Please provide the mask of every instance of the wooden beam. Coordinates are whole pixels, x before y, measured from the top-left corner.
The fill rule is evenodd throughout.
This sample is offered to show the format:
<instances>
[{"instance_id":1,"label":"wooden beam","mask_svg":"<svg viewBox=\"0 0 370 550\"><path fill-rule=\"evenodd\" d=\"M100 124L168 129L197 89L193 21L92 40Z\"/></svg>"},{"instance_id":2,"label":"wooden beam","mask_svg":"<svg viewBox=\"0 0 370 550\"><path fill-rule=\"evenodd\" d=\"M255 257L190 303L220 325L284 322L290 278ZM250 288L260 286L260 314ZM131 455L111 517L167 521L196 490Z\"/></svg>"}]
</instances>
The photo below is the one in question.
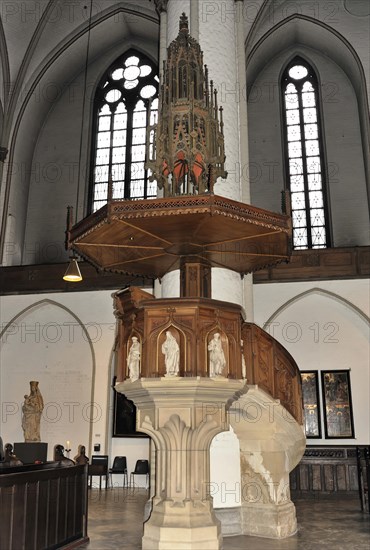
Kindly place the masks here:
<instances>
[{"instance_id":1,"label":"wooden beam","mask_svg":"<svg viewBox=\"0 0 370 550\"><path fill-rule=\"evenodd\" d=\"M83 281L79 283L66 283L62 278L67 267L67 263L51 264L43 264L20 266L0 267L0 295L41 293L52 292L66 292L119 289L131 286L138 286L142 288L152 288L153 283L151 279L106 272L99 272L92 266L86 262L80 262ZM255 272L253 278L255 283L288 282L318 280L363 278L370 276L370 246L356 247L294 251L289 264L282 263L276 267Z\"/></svg>"},{"instance_id":2,"label":"wooden beam","mask_svg":"<svg viewBox=\"0 0 370 550\"><path fill-rule=\"evenodd\" d=\"M63 280L63 276L67 268L68 263L30 265L20 266L0 267L0 295L44 293L49 292L69 292L99 290L121 289L130 286L138 286L144 288L152 288L154 282L149 278L129 276L107 272L100 272L91 265L86 262L79 262L79 264L83 280L77 283L68 283Z\"/></svg>"},{"instance_id":3,"label":"wooden beam","mask_svg":"<svg viewBox=\"0 0 370 550\"><path fill-rule=\"evenodd\" d=\"M261 270L254 273L253 278L254 283L291 282L317 280L344 279L362 278L370 276L370 246L363 246L361 247L315 249L294 251L292 255L289 263L282 263L275 267Z\"/></svg>"}]
</instances>

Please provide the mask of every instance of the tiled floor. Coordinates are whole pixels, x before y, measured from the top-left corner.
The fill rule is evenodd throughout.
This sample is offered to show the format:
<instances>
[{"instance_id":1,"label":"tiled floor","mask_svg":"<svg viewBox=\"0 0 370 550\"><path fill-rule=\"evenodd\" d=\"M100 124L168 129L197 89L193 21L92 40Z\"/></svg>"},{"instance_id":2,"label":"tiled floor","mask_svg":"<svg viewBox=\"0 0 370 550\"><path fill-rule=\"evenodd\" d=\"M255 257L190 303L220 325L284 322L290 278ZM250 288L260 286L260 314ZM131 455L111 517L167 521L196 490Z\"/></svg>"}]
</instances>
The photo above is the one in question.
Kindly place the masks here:
<instances>
[{"instance_id":1,"label":"tiled floor","mask_svg":"<svg viewBox=\"0 0 370 550\"><path fill-rule=\"evenodd\" d=\"M299 525L297 534L287 539L280 540L242 536L224 538L224 550L321 550L370 550L370 515L361 512L358 500L326 501L296 501L297 516ZM135 550L141 549L142 526L143 509L148 497L148 492L144 489L132 491L127 489L115 488L107 491L94 489L89 492L89 511L88 534L90 538L90 543L82 547L91 550L116 550L120 549Z\"/></svg>"}]
</instances>

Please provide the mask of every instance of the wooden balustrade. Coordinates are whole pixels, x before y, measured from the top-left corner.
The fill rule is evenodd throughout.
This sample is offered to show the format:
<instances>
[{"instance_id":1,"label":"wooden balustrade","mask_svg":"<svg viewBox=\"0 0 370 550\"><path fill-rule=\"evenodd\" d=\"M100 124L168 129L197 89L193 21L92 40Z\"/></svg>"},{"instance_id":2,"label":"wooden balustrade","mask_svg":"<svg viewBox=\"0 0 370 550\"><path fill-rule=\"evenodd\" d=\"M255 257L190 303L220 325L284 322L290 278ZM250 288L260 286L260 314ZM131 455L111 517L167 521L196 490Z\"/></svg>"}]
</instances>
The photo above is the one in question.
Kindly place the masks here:
<instances>
[{"instance_id":1,"label":"wooden balustrade","mask_svg":"<svg viewBox=\"0 0 370 550\"><path fill-rule=\"evenodd\" d=\"M298 367L294 359L282 345L268 333L253 323L243 323L242 330L243 350L246 366L246 372L248 384L256 384L274 398L279 399L281 403L301 425L303 421L303 410L301 380Z\"/></svg>"},{"instance_id":2,"label":"wooden balustrade","mask_svg":"<svg viewBox=\"0 0 370 550\"><path fill-rule=\"evenodd\" d=\"M87 466L61 467L58 462L49 464L12 467L0 467L0 548L8 550L43 550L61 548L74 548L88 541L87 532Z\"/></svg>"},{"instance_id":3,"label":"wooden balustrade","mask_svg":"<svg viewBox=\"0 0 370 550\"><path fill-rule=\"evenodd\" d=\"M117 348L118 364L117 381L122 381L130 377L127 360L133 336L137 338L141 347L140 377L153 378L165 376L165 362L161 347L165 339L166 331L170 331L178 343L180 352L180 362L179 377L210 377L208 345L215 332L219 333L227 364L222 375L229 379L243 379L243 354L245 359L247 384L256 384L274 398L279 400L298 422L302 424L302 404L301 381L298 368L293 358L282 345L264 330L253 324L244 322L242 308L238 305L206 298L156 299L151 295L135 287L115 294L115 313L118 320L118 339Z\"/></svg>"},{"instance_id":4,"label":"wooden balustrade","mask_svg":"<svg viewBox=\"0 0 370 550\"><path fill-rule=\"evenodd\" d=\"M370 475L366 470L366 456L369 452L369 446L350 446L346 445L324 446L315 446L311 445L306 448L303 458L290 475L290 485L293 498L313 498L317 499L336 498L359 498L359 509L369 512L368 495L368 482L367 475ZM364 463L364 469L360 471L359 457Z\"/></svg>"}]
</instances>

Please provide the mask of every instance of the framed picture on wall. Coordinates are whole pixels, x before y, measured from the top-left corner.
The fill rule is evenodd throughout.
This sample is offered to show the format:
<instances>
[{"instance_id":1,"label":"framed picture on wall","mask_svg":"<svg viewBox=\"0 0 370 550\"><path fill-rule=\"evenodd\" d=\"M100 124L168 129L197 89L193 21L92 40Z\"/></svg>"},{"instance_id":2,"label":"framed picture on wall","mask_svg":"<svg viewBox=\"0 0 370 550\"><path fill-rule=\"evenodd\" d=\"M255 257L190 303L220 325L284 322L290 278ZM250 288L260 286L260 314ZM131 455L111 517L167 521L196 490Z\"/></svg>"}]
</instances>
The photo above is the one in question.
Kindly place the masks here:
<instances>
[{"instance_id":1,"label":"framed picture on wall","mask_svg":"<svg viewBox=\"0 0 370 550\"><path fill-rule=\"evenodd\" d=\"M318 371L303 371L301 372L304 415L306 438L321 438L321 431L320 408L319 398L318 377Z\"/></svg>"},{"instance_id":2,"label":"framed picture on wall","mask_svg":"<svg viewBox=\"0 0 370 550\"><path fill-rule=\"evenodd\" d=\"M326 438L354 438L353 418L350 383L350 370L339 370L337 371L322 371L322 385L324 409L324 416L325 434Z\"/></svg>"},{"instance_id":3,"label":"framed picture on wall","mask_svg":"<svg viewBox=\"0 0 370 550\"><path fill-rule=\"evenodd\" d=\"M130 400L123 394L114 390L115 378L113 384L114 397L113 408L113 437L148 437L146 434L136 431L136 407L133 401Z\"/></svg>"}]
</instances>

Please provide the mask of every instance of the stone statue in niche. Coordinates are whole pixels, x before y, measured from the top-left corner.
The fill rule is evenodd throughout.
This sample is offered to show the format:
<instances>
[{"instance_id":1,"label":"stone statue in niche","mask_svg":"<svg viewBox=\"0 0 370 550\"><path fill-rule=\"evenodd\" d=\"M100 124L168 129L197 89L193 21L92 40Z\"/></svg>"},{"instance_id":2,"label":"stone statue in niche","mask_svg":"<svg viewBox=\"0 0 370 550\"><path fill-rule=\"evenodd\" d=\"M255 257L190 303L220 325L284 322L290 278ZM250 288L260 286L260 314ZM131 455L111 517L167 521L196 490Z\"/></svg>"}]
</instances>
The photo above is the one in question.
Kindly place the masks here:
<instances>
[{"instance_id":1,"label":"stone statue in niche","mask_svg":"<svg viewBox=\"0 0 370 550\"><path fill-rule=\"evenodd\" d=\"M209 377L221 376L223 375L223 371L226 365L226 361L224 353L222 346L222 342L220 336L220 334L216 332L213 337L208 344L209 358Z\"/></svg>"},{"instance_id":2,"label":"stone statue in niche","mask_svg":"<svg viewBox=\"0 0 370 550\"><path fill-rule=\"evenodd\" d=\"M60 462L61 466L66 467L74 466L75 465L74 461L64 456L64 449L63 445L59 444L58 444L54 446L54 461L56 462Z\"/></svg>"},{"instance_id":3,"label":"stone statue in niche","mask_svg":"<svg viewBox=\"0 0 370 550\"><path fill-rule=\"evenodd\" d=\"M43 399L38 386L39 382L37 381L30 381L30 395L24 395L24 403L22 407L22 426L24 434L25 442L41 442L40 433L40 422L44 404Z\"/></svg>"},{"instance_id":4,"label":"stone statue in niche","mask_svg":"<svg viewBox=\"0 0 370 550\"><path fill-rule=\"evenodd\" d=\"M79 445L78 449L78 453L74 458L74 460L75 464L80 465L87 464L89 463L89 459L86 455L86 450L84 445Z\"/></svg>"},{"instance_id":5,"label":"stone statue in niche","mask_svg":"<svg viewBox=\"0 0 370 550\"><path fill-rule=\"evenodd\" d=\"M133 335L132 339L132 343L127 357L127 363L129 371L129 376L131 381L133 382L139 379L140 367L140 356L141 358L140 343L137 337Z\"/></svg>"},{"instance_id":6,"label":"stone statue in niche","mask_svg":"<svg viewBox=\"0 0 370 550\"><path fill-rule=\"evenodd\" d=\"M172 333L168 330L166 333L166 338L162 345L162 352L165 357L166 376L177 376L179 371L179 365L180 353L179 346L175 338Z\"/></svg>"}]
</instances>

